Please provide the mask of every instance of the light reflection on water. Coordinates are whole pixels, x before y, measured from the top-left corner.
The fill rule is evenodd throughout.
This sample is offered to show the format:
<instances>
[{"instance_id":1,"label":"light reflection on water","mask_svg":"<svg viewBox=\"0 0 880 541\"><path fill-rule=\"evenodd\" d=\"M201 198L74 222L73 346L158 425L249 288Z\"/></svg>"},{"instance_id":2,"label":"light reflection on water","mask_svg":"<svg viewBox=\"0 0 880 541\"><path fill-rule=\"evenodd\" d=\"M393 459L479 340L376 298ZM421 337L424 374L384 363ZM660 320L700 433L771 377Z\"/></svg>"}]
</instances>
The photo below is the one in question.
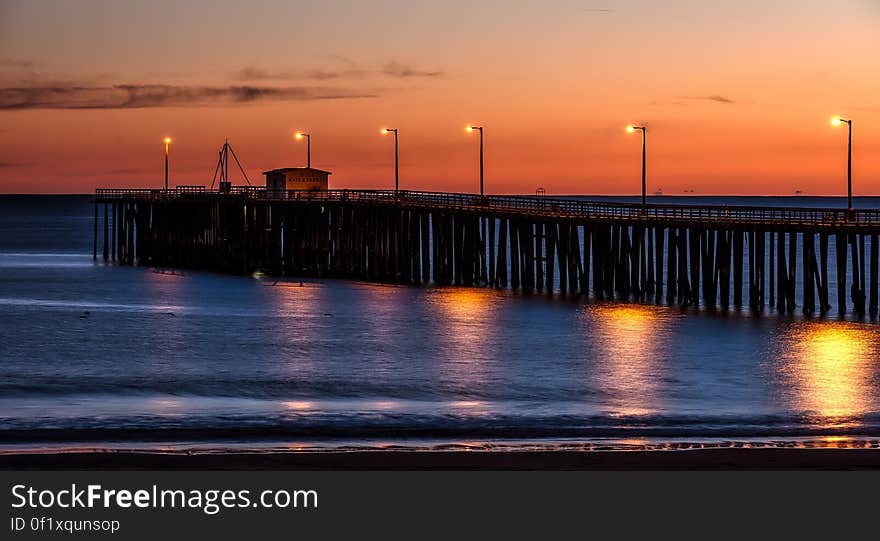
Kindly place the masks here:
<instances>
[{"instance_id":1,"label":"light reflection on water","mask_svg":"<svg viewBox=\"0 0 880 541\"><path fill-rule=\"evenodd\" d=\"M624 305L616 306L605 305L592 308L590 322L592 328L586 328L585 332L594 334L594 343L598 349L598 366L595 375L598 384L608 395L607 405L612 415L626 416L650 414L661 410L663 405L662 377L663 365L660 356L665 353L665 337L664 328L667 321L658 316L657 308L635 305Z\"/></svg>"},{"instance_id":2,"label":"light reflection on water","mask_svg":"<svg viewBox=\"0 0 880 541\"><path fill-rule=\"evenodd\" d=\"M472 398L481 394L479 390L495 372L491 363L493 345L497 322L493 319L497 301L495 293L490 290L483 290L463 288L439 288L427 297L426 311L437 316L431 323L438 338L436 357L441 376L463 391L459 398L451 401L448 408L453 412L475 415L485 411L485 404Z\"/></svg>"},{"instance_id":3,"label":"light reflection on water","mask_svg":"<svg viewBox=\"0 0 880 541\"><path fill-rule=\"evenodd\" d=\"M781 354L776 366L783 379L783 394L791 407L815 417L815 422L829 426L859 425L858 417L876 408L876 377L880 360L877 329L850 323L825 321L827 322L804 322L783 336Z\"/></svg>"}]
</instances>

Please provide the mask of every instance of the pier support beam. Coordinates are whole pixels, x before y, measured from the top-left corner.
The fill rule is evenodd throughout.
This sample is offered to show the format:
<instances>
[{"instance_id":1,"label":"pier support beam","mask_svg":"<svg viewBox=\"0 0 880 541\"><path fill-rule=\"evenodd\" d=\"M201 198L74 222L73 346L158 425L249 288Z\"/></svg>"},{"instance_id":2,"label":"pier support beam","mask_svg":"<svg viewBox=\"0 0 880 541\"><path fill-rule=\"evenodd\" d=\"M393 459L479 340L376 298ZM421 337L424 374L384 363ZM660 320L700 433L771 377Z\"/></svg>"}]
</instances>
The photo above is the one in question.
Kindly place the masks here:
<instances>
[{"instance_id":1,"label":"pier support beam","mask_svg":"<svg viewBox=\"0 0 880 541\"><path fill-rule=\"evenodd\" d=\"M878 263L880 263L880 242L878 242L879 235L875 233L871 235L870 253L871 255L870 278L870 296L869 313L872 318L878 317L878 297L880 297L880 292L878 292L878 275L880 275L878 267Z\"/></svg>"}]
</instances>

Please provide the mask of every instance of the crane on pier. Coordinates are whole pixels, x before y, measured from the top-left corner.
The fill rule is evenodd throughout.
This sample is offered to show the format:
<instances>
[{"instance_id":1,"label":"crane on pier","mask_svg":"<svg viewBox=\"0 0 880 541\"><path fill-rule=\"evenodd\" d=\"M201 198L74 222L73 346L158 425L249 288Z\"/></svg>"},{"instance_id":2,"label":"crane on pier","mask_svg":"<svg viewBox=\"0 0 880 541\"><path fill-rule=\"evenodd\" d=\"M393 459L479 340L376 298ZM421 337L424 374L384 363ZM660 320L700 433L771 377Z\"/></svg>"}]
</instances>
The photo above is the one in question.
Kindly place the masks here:
<instances>
[{"instance_id":1,"label":"crane on pier","mask_svg":"<svg viewBox=\"0 0 880 541\"><path fill-rule=\"evenodd\" d=\"M219 174L219 191L222 193L230 193L232 183L229 174L229 157L230 153L248 186L253 186L250 181L245 171L235 153L227 138L219 152L219 157L212 182L211 187L212 191L216 182L217 183Z\"/></svg>"}]
</instances>

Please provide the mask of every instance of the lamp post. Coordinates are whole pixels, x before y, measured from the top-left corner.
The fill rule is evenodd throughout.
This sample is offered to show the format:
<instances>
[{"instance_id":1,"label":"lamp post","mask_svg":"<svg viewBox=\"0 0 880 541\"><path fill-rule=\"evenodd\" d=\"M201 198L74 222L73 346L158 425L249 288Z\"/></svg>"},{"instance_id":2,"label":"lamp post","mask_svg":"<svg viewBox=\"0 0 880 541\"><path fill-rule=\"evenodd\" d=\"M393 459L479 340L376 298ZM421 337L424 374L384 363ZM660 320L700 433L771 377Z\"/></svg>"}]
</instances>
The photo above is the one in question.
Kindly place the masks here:
<instances>
[{"instance_id":1,"label":"lamp post","mask_svg":"<svg viewBox=\"0 0 880 541\"><path fill-rule=\"evenodd\" d=\"M842 123L846 123L848 127L847 174L848 196L848 210L853 210L852 179L852 120L841 118L839 115L831 118L831 124L836 127L841 125Z\"/></svg>"},{"instance_id":2,"label":"lamp post","mask_svg":"<svg viewBox=\"0 0 880 541\"><path fill-rule=\"evenodd\" d=\"M298 132L294 135L296 139L300 140L304 138L307 140L307 168L311 168L310 161L310 134L308 133Z\"/></svg>"},{"instance_id":3,"label":"lamp post","mask_svg":"<svg viewBox=\"0 0 880 541\"><path fill-rule=\"evenodd\" d=\"M170 137L164 137L165 161L165 191L167 191L169 186L169 146L172 141Z\"/></svg>"},{"instance_id":4,"label":"lamp post","mask_svg":"<svg viewBox=\"0 0 880 541\"><path fill-rule=\"evenodd\" d=\"M466 127L466 131L470 133L476 130L479 131L479 161L480 183L480 192L481 198L484 197L484 169L483 146L483 127L470 125Z\"/></svg>"},{"instance_id":5,"label":"lamp post","mask_svg":"<svg viewBox=\"0 0 880 541\"><path fill-rule=\"evenodd\" d=\"M394 135L395 168L395 195L397 195L399 190L399 165L398 142L398 129L394 128L383 128L380 133L384 134L393 133Z\"/></svg>"},{"instance_id":6,"label":"lamp post","mask_svg":"<svg viewBox=\"0 0 880 541\"><path fill-rule=\"evenodd\" d=\"M627 133L633 134L636 131L641 131L642 137L642 167L641 171L642 191L642 205L644 209L646 206L646 126L640 126L628 125L626 128Z\"/></svg>"}]
</instances>

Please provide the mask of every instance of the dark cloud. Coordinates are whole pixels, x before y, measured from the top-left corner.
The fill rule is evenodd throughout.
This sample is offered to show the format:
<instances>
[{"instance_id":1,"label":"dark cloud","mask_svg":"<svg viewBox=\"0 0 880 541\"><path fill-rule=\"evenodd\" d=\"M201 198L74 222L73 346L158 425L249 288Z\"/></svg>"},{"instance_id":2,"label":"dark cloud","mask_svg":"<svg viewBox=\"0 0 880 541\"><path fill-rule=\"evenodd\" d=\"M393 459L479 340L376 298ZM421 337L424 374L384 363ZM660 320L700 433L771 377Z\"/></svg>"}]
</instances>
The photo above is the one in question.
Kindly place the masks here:
<instances>
[{"instance_id":1,"label":"dark cloud","mask_svg":"<svg viewBox=\"0 0 880 541\"><path fill-rule=\"evenodd\" d=\"M248 66L234 73L233 76L236 80L245 81L269 81L274 80L278 81L287 80L327 80L347 78L362 78L370 74L367 71L355 68L349 68L337 70L327 69L316 69L300 71L287 70L277 71L273 71L253 66Z\"/></svg>"},{"instance_id":2,"label":"dark cloud","mask_svg":"<svg viewBox=\"0 0 880 541\"><path fill-rule=\"evenodd\" d=\"M367 69L360 67L352 61L342 57L332 57L330 63L340 65L322 68L303 70L270 70L255 66L247 66L237 71L233 75L234 79L241 81L271 81L294 80L316 80L320 81L338 79L360 79L378 76L387 76L399 78L429 78L442 76L444 72L437 70L425 70L395 61L388 62L380 70Z\"/></svg>"},{"instance_id":3,"label":"dark cloud","mask_svg":"<svg viewBox=\"0 0 880 541\"><path fill-rule=\"evenodd\" d=\"M255 80L287 80L295 77L294 72L273 72L260 68L252 66L247 66L238 71L233 75L236 80L248 81Z\"/></svg>"},{"instance_id":4,"label":"dark cloud","mask_svg":"<svg viewBox=\"0 0 880 541\"><path fill-rule=\"evenodd\" d=\"M123 84L108 86L71 85L5 87L0 89L0 110L47 109L121 109L196 105L241 104L259 101L297 101L370 98L379 97L375 93L333 88L289 87L272 87L247 85L215 87L203 86L183 86L159 84Z\"/></svg>"},{"instance_id":5,"label":"dark cloud","mask_svg":"<svg viewBox=\"0 0 880 541\"><path fill-rule=\"evenodd\" d=\"M681 100L709 101L725 104L733 104L738 103L735 101L727 97L720 95L699 95L695 96L679 96L674 99Z\"/></svg>"},{"instance_id":6,"label":"dark cloud","mask_svg":"<svg viewBox=\"0 0 880 541\"><path fill-rule=\"evenodd\" d=\"M29 165L28 163L20 162L4 162L0 161L0 169L9 168L14 168L23 167Z\"/></svg>"},{"instance_id":7,"label":"dark cloud","mask_svg":"<svg viewBox=\"0 0 880 541\"><path fill-rule=\"evenodd\" d=\"M604 14L609 14L614 12L614 10L612 9L590 8L587 8L583 10L583 11L591 13Z\"/></svg>"},{"instance_id":8,"label":"dark cloud","mask_svg":"<svg viewBox=\"0 0 880 541\"><path fill-rule=\"evenodd\" d=\"M395 61L391 61L383 66L382 73L389 76L402 78L425 77L430 78L442 76L444 72L437 70L430 71L418 69L406 64Z\"/></svg>"}]
</instances>

